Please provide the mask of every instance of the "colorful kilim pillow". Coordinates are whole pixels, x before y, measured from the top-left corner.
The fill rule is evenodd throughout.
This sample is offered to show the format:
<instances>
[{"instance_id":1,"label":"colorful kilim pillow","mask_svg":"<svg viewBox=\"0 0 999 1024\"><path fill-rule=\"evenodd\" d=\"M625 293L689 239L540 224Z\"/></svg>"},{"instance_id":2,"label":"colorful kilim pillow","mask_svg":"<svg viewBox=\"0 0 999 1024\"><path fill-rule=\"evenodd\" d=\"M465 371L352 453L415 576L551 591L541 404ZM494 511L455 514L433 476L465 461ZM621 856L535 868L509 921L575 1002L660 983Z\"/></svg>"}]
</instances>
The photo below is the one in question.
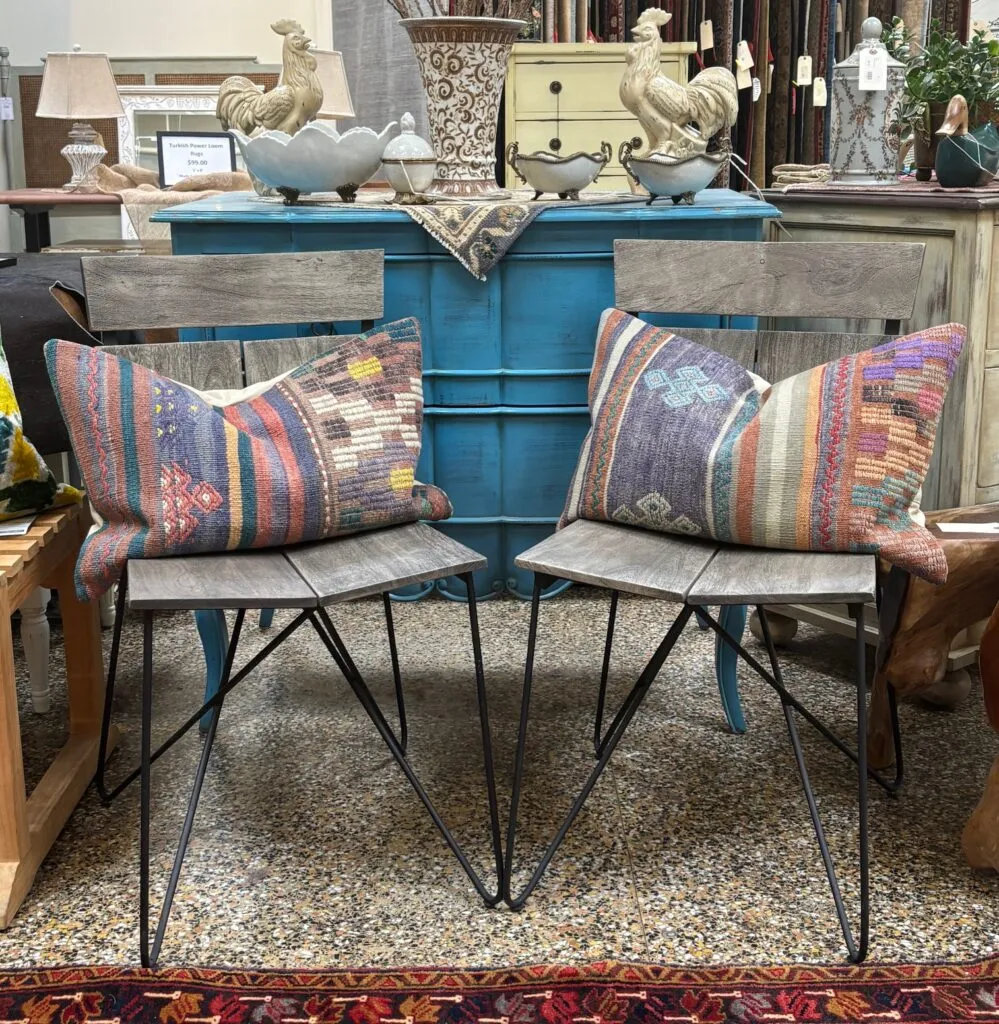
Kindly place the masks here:
<instances>
[{"instance_id":1,"label":"colorful kilim pillow","mask_svg":"<svg viewBox=\"0 0 999 1024\"><path fill-rule=\"evenodd\" d=\"M105 523L85 542L77 566L77 588L82 598L96 598L118 578L126 559L277 546L425 519L446 519L452 511L444 492L413 480L420 452L423 409L420 326L410 318L349 340L280 378L263 391L255 387L244 400L219 407L212 399L118 356L67 342L50 341L45 348L48 367L82 470L90 500Z\"/></svg>"},{"instance_id":2,"label":"colorful kilim pillow","mask_svg":"<svg viewBox=\"0 0 999 1024\"><path fill-rule=\"evenodd\" d=\"M8 520L50 508L81 502L83 495L79 490L64 484L58 484L42 457L23 433L21 411L13 389L11 375L4 350L0 343L0 520Z\"/></svg>"},{"instance_id":3,"label":"colorful kilim pillow","mask_svg":"<svg viewBox=\"0 0 999 1024\"><path fill-rule=\"evenodd\" d=\"M770 386L731 359L614 309L602 316L589 392L592 426L583 446L560 526L579 518L627 523L656 530L762 547L829 552L871 552L931 582L944 582L948 570L941 547L910 512L929 466L939 414L965 338L965 328L953 324L924 331L821 366Z\"/></svg>"}]
</instances>

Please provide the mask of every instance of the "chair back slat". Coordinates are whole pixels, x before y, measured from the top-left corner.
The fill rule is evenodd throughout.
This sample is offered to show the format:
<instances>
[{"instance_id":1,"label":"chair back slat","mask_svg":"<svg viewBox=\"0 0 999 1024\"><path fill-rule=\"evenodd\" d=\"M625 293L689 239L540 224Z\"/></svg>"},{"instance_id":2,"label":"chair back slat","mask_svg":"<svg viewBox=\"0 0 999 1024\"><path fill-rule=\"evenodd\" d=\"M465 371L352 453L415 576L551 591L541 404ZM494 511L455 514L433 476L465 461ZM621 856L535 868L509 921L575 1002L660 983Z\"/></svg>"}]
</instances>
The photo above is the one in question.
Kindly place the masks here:
<instances>
[{"instance_id":1,"label":"chair back slat","mask_svg":"<svg viewBox=\"0 0 999 1024\"><path fill-rule=\"evenodd\" d=\"M350 335L334 336L326 335L284 339L247 341L243 343L243 354L245 381L247 386L270 380L301 365L317 356L333 349Z\"/></svg>"},{"instance_id":2,"label":"chair back slat","mask_svg":"<svg viewBox=\"0 0 999 1024\"><path fill-rule=\"evenodd\" d=\"M183 256L130 256L84 257L82 264L91 328L99 331L168 328L221 327L369 320L383 316L384 250L359 250L341 252Z\"/></svg>"},{"instance_id":3,"label":"chair back slat","mask_svg":"<svg viewBox=\"0 0 999 1024\"><path fill-rule=\"evenodd\" d=\"M759 338L757 374L769 382L777 382L845 356L865 351L876 346L882 338L871 334L780 331L760 331Z\"/></svg>"},{"instance_id":4,"label":"chair back slat","mask_svg":"<svg viewBox=\"0 0 999 1024\"><path fill-rule=\"evenodd\" d=\"M615 242L616 307L631 312L802 318L852 318L880 320L907 320L913 313L924 251L923 243L714 242L622 239Z\"/></svg>"},{"instance_id":5,"label":"chair back slat","mask_svg":"<svg viewBox=\"0 0 999 1024\"><path fill-rule=\"evenodd\" d=\"M758 332L754 330L744 330L709 328L684 328L675 328L677 334L688 340L712 349L730 358L750 371L755 369Z\"/></svg>"},{"instance_id":6,"label":"chair back slat","mask_svg":"<svg viewBox=\"0 0 999 1024\"><path fill-rule=\"evenodd\" d=\"M103 350L144 366L161 375L199 390L240 389L244 386L240 341L227 341L106 346Z\"/></svg>"}]
</instances>

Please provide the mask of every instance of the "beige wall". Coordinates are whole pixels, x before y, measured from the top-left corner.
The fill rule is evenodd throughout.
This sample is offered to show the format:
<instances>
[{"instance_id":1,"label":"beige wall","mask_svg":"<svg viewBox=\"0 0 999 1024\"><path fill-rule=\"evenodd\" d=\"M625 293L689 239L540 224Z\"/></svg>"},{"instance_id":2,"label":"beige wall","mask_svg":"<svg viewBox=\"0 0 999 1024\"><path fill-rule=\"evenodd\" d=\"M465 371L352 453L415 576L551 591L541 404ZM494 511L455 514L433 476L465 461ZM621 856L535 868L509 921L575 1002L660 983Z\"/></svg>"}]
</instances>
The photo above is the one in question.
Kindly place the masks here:
<instances>
[{"instance_id":1,"label":"beige wall","mask_svg":"<svg viewBox=\"0 0 999 1024\"><path fill-rule=\"evenodd\" d=\"M9 46L13 65L35 65L46 52L70 49L77 43L85 50L107 52L112 58L137 57L237 56L258 57L262 63L280 63L281 38L270 30L270 23L284 17L298 20L321 48L332 45L332 0L168 0L156 3L136 3L132 0L0 0L0 45Z\"/></svg>"}]
</instances>

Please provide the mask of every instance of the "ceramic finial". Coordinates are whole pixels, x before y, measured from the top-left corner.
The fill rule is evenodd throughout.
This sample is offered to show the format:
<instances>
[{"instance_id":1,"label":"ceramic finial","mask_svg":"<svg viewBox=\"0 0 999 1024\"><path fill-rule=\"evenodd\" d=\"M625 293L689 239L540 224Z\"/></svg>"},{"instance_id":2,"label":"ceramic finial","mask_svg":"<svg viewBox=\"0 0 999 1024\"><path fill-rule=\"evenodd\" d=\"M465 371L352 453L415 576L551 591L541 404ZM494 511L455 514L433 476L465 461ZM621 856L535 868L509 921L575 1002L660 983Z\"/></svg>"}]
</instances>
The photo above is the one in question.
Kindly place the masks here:
<instances>
[{"instance_id":1,"label":"ceramic finial","mask_svg":"<svg viewBox=\"0 0 999 1024\"><path fill-rule=\"evenodd\" d=\"M415 132L415 119L411 113L407 112L401 117L401 132L405 134L410 134Z\"/></svg>"},{"instance_id":2,"label":"ceramic finial","mask_svg":"<svg viewBox=\"0 0 999 1024\"><path fill-rule=\"evenodd\" d=\"M883 31L883 26L881 21L875 17L869 17L863 21L861 28L862 39L866 42L871 42L880 41Z\"/></svg>"}]
</instances>

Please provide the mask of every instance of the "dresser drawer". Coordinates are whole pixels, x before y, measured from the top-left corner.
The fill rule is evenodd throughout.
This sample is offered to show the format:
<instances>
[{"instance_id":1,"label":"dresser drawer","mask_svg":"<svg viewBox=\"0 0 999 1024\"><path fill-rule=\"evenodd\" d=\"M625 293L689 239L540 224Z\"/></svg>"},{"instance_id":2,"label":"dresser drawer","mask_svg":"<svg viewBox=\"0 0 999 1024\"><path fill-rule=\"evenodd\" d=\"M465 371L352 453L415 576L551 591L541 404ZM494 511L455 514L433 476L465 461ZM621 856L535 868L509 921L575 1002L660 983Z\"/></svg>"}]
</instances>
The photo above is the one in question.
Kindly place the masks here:
<instances>
[{"instance_id":1,"label":"dresser drawer","mask_svg":"<svg viewBox=\"0 0 999 1024\"><path fill-rule=\"evenodd\" d=\"M627 113L619 98L619 89L626 65L621 61L598 61L592 60L531 62L517 60L512 69L512 87L515 91L514 101L518 117L528 114L555 117L557 104L561 115L610 113L623 114ZM675 82L681 79L680 59L672 57L663 61L663 72ZM557 95L551 89L556 82L560 88Z\"/></svg>"}]
</instances>

